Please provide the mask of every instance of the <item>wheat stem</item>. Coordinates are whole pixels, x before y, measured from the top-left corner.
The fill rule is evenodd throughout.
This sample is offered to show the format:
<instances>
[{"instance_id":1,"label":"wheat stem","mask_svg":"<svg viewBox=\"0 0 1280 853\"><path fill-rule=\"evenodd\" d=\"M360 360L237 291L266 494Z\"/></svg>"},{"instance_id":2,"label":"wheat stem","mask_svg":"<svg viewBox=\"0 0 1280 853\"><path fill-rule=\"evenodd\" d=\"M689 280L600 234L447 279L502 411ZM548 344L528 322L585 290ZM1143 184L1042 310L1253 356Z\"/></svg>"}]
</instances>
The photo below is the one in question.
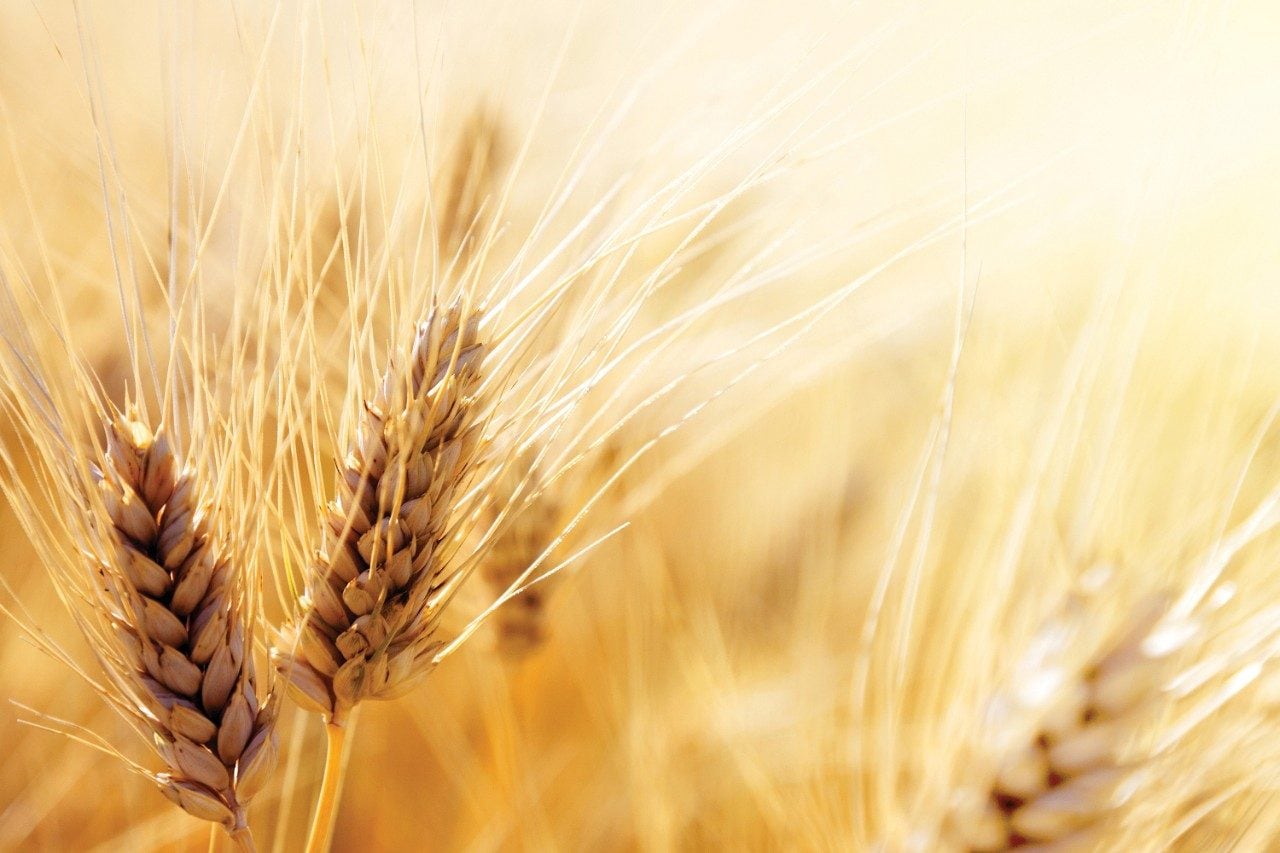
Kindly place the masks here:
<instances>
[{"instance_id":1,"label":"wheat stem","mask_svg":"<svg viewBox=\"0 0 1280 853\"><path fill-rule=\"evenodd\" d=\"M354 714L346 720L326 723L327 744L326 749L326 762L322 784L306 847L307 853L327 853L330 848L343 776L343 751L348 733L354 726Z\"/></svg>"},{"instance_id":2,"label":"wheat stem","mask_svg":"<svg viewBox=\"0 0 1280 853\"><path fill-rule=\"evenodd\" d=\"M243 853L256 853L256 849L251 832L246 825L237 829L229 834L239 851Z\"/></svg>"}]
</instances>

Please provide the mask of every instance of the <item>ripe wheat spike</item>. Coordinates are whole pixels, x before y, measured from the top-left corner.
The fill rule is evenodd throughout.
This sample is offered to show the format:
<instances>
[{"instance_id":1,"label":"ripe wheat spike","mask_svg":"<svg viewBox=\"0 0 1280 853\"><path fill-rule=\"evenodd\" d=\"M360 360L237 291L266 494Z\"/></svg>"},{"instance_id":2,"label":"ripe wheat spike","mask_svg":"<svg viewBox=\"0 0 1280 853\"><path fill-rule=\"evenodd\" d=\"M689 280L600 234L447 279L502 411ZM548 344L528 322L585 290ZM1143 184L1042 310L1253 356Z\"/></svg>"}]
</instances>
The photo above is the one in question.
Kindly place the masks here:
<instances>
[{"instance_id":1,"label":"ripe wheat spike","mask_svg":"<svg viewBox=\"0 0 1280 853\"><path fill-rule=\"evenodd\" d=\"M452 573L449 552L455 498L466 487L480 448L474 407L484 349L478 338L480 317L464 300L443 311L431 308L403 362L390 364L377 391L366 399L353 443L341 464L336 494L323 523L323 545L309 569L301 614L272 653L278 669L300 705L326 716L328 739L326 768L307 849L327 851L341 782L341 754L349 718L362 699L391 699L408 691L431 670L442 645L434 636L443 610L467 572Z\"/></svg>"},{"instance_id":2,"label":"ripe wheat spike","mask_svg":"<svg viewBox=\"0 0 1280 853\"><path fill-rule=\"evenodd\" d=\"M243 850L254 849L245 814L250 800L268 778L276 758L275 705L268 696L261 699L253 667L250 626L246 624L241 581L210 528L208 507L201 505L195 474L181 463L162 431L154 432L134 416L122 416L107 425L106 468L98 473L99 495L111 527L101 530L102 545L110 558L97 563L100 596L93 604L116 633L117 647L99 652L108 676L122 694L117 701L154 735L154 746L169 768L154 777L167 797L194 816L221 824Z\"/></svg>"},{"instance_id":3,"label":"ripe wheat spike","mask_svg":"<svg viewBox=\"0 0 1280 853\"><path fill-rule=\"evenodd\" d=\"M324 714L331 723L341 723L361 700L392 698L409 690L433 665L435 627L450 592L446 547L454 497L467 478L477 451L472 399L478 384L484 347L478 340L479 315L458 304L446 311L433 311L419 329L405 362L389 367L377 392L367 400L355 440L342 464L337 493L324 521L324 543L310 569L303 615L295 627L296 649L283 642L276 650L276 660L294 696L306 707Z\"/></svg>"},{"instance_id":4,"label":"ripe wheat spike","mask_svg":"<svg viewBox=\"0 0 1280 853\"><path fill-rule=\"evenodd\" d=\"M1018 687L996 698L990 710L992 726L1007 726L994 777L985 796L961 796L950 827L960 848L975 851L1034 850L1053 843L1056 849L1083 849L1093 843L1137 768L1121 763L1124 748L1159 695L1160 678L1169 668L1168 655L1151 655L1143 647L1167 607L1168 596L1155 596L1135 614L1127 632L1107 644L1078 670L1055 666L1054 654L1061 655L1061 644L1076 639L1072 628L1089 602L1072 598L1065 613L1045 626L1034 646L1030 671L1020 671ZM1016 724L1030 714L1034 719L1029 735Z\"/></svg>"},{"instance_id":5,"label":"ripe wheat spike","mask_svg":"<svg viewBox=\"0 0 1280 853\"><path fill-rule=\"evenodd\" d=\"M502 596L517 588L522 589L493 612L497 652L507 660L517 661L537 650L547 638L547 596L555 579L538 580L527 577L529 568L545 557L548 547L562 529L564 510L558 492L553 489L543 489L532 495L527 494L542 484L538 468L527 454L504 469L494 489L508 501L522 504L507 524L500 526L478 570L496 596ZM496 502L490 505L490 514L494 515L502 507ZM516 497L523 492L527 495L522 501Z\"/></svg>"},{"instance_id":6,"label":"ripe wheat spike","mask_svg":"<svg viewBox=\"0 0 1280 853\"><path fill-rule=\"evenodd\" d=\"M1131 609L1121 631L1101 641L1089 637L1099 589L1073 594L1063 611L1044 625L1015 673L1015 683L994 697L988 709L985 766L990 769L986 787L966 786L956 792L943 835L952 849L971 851L1069 851L1097 849L1098 844L1123 837L1117 822L1149 800L1171 825L1185 821L1203 806L1194 797L1184 802L1172 778L1166 791L1159 783L1162 764L1203 722L1253 682L1262 670L1261 660L1275 653L1276 627L1274 612L1259 612L1232 629L1218 632L1217 648L1205 645L1204 616L1231 598L1228 584L1194 614L1178 613L1177 596L1168 591L1153 592ZM1237 731L1246 739L1258 720L1237 720ZM1072 664L1070 649L1082 646L1093 650ZM1195 696L1195 708L1179 708L1178 701ZM1169 765L1185 772L1186 754ZM1210 750L1199 756L1208 771ZM1183 649L1193 649L1190 660L1184 660ZM1085 577L1105 577L1098 569Z\"/></svg>"}]
</instances>

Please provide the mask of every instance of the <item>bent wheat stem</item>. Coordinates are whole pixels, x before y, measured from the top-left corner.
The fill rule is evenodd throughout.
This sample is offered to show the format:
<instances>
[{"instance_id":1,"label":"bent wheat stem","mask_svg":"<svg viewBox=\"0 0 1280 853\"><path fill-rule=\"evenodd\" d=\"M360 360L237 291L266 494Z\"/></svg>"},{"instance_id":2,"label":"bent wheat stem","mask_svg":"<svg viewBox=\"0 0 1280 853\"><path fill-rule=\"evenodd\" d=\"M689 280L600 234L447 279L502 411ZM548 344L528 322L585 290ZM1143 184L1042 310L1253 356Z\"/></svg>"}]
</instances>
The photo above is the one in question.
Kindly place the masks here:
<instances>
[{"instance_id":1,"label":"bent wheat stem","mask_svg":"<svg viewBox=\"0 0 1280 853\"><path fill-rule=\"evenodd\" d=\"M353 714L346 721L326 722L326 760L322 784L306 846L307 853L327 853L331 844L338 803L341 795L344 746L348 735L355 723Z\"/></svg>"}]
</instances>

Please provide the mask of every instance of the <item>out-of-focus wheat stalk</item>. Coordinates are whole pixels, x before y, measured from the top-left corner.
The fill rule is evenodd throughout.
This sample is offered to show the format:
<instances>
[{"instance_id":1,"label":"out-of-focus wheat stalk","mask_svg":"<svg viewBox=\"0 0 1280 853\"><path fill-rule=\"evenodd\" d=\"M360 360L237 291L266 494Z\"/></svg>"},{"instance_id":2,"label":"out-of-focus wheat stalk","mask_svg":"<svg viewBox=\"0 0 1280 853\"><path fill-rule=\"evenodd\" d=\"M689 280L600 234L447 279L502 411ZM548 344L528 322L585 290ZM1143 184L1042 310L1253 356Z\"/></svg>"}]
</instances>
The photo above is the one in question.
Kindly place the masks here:
<instances>
[{"instance_id":1,"label":"out-of-focus wheat stalk","mask_svg":"<svg viewBox=\"0 0 1280 853\"><path fill-rule=\"evenodd\" d=\"M1064 613L1041 631L1016 674L1013 690L994 701L989 723L994 741L990 752L998 767L985 799L960 791L948 827L959 847L979 852L1023 848L1084 849L1096 842L1113 806L1127 796L1145 768L1131 759L1121 764L1122 752L1144 718L1157 709L1159 674L1176 647L1147 651L1152 631L1168 603L1162 596L1136 614L1125 635L1106 644L1078 670L1061 666L1065 646L1088 642L1079 625L1090 602L1083 598L1072 599Z\"/></svg>"},{"instance_id":2,"label":"out-of-focus wheat stalk","mask_svg":"<svg viewBox=\"0 0 1280 853\"><path fill-rule=\"evenodd\" d=\"M570 473L557 478L548 478L543 467L550 455L548 447L529 446L524 452L512 454L490 486L493 497L486 505L487 527L494 532L477 568L500 604L491 614L497 654L515 664L534 654L547 640L552 630L548 608L566 562L573 562L574 544L590 539L602 520L616 522L643 507L637 502L623 502L621 486L609 485L617 468L625 459L620 442L608 442L587 457L575 459ZM664 472L658 471L645 478L654 492L660 493ZM582 507L590 507L591 522L584 522Z\"/></svg>"},{"instance_id":3,"label":"out-of-focus wheat stalk","mask_svg":"<svg viewBox=\"0 0 1280 853\"><path fill-rule=\"evenodd\" d=\"M1267 813L1268 784L1231 755L1257 746L1267 718L1257 691L1249 689L1275 661L1277 625L1274 607L1263 597L1239 594L1242 588L1267 589L1268 542L1280 518L1272 470L1254 463L1258 449L1273 441L1276 406L1268 399L1242 424L1227 413L1206 432L1209 454L1230 454L1233 477L1250 480L1252 511L1240 518L1232 491L1227 505L1206 500L1202 517L1146 498L1129 507L1124 490L1140 467L1120 464L1129 441L1142 448L1151 436L1136 423L1124 437L1096 438L1106 431L1077 413L1101 400L1122 409L1110 394L1134 381L1130 372L1113 372L1116 349L1135 373L1156 369L1123 349L1129 338L1099 339L1082 332L1063 373L1079 368L1097 382L1081 393L1068 380L1055 387L1055 406L1035 416L1037 432L1006 493L986 507L978 487L991 476L957 473L964 459L986 459L957 428L956 411L964 413L969 431L998 420L985 384L963 384L964 324L958 320L953 359L907 493L890 522L884 567L868 594L862 650L854 666L850 744L857 776L855 826L878 827L862 842L884 850L1091 849L1091 844L1134 844L1130 849L1165 849L1195 832L1225 840L1231 833L1205 826L1210 803ZM1078 553L1094 553L1137 540L1131 520L1110 529L1107 512L1152 513L1151 544L1114 562L1113 571L1080 572ZM1076 584L1082 588L1063 605L1058 591ZM1100 440L1106 453L1075 452ZM1118 510L1093 502L1104 493ZM1243 432L1227 442L1217 430Z\"/></svg>"}]
</instances>

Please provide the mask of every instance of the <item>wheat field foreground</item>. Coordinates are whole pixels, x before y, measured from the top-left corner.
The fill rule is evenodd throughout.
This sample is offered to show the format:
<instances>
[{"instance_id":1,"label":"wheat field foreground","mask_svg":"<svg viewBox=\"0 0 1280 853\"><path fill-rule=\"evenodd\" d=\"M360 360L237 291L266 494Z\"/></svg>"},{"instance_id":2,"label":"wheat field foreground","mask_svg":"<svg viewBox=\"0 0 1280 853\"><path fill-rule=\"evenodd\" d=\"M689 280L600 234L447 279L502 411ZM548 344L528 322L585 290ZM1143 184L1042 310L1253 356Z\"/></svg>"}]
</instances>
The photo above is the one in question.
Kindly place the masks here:
<instances>
[{"instance_id":1,"label":"wheat field foreground","mask_svg":"<svg viewBox=\"0 0 1280 853\"><path fill-rule=\"evenodd\" d=\"M1280 849L1280 105L1280 13L1272 2L605 2L238 0L224 4L31 0L0 13L0 702L0 850L43 851L1266 851Z\"/></svg>"}]
</instances>

